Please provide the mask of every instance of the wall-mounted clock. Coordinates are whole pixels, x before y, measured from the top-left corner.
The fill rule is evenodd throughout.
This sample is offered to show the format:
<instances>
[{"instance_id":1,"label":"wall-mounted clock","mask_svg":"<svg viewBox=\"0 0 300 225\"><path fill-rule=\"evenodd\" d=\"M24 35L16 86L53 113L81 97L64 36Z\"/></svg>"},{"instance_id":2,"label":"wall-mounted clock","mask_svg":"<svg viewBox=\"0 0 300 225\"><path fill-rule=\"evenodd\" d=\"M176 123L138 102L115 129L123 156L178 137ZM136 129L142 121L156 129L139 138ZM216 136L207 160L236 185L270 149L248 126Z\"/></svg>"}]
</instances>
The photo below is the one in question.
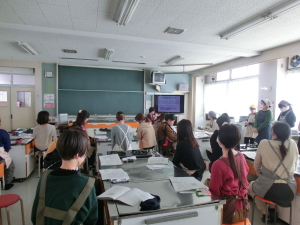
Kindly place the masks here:
<instances>
[{"instance_id":1,"label":"wall-mounted clock","mask_svg":"<svg viewBox=\"0 0 300 225\"><path fill-rule=\"evenodd\" d=\"M48 78L53 78L54 76L52 71L45 71L45 77Z\"/></svg>"}]
</instances>

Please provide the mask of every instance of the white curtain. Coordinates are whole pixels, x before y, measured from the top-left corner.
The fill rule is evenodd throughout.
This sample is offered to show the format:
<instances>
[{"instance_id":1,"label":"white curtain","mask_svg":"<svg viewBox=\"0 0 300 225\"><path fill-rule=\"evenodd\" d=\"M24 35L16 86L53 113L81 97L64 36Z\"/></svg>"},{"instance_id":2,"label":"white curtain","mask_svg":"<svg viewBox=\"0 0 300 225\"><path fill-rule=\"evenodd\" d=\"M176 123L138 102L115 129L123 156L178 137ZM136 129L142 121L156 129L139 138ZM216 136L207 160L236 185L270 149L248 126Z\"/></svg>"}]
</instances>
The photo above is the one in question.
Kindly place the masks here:
<instances>
[{"instance_id":1,"label":"white curtain","mask_svg":"<svg viewBox=\"0 0 300 225\"><path fill-rule=\"evenodd\" d=\"M295 114L296 114L296 121L297 121L299 121L300 117L300 109L299 98L297 92L300 86L300 71L296 70L297 71L288 71L286 77L286 91L285 93L286 99L283 99L291 103ZM296 122L296 126L295 127L297 126L297 122Z\"/></svg>"},{"instance_id":2,"label":"white curtain","mask_svg":"<svg viewBox=\"0 0 300 225\"><path fill-rule=\"evenodd\" d=\"M217 113L221 114L227 112L231 117L235 117L235 121L239 121L239 116L247 116L250 112L248 107L252 104L257 104L258 100L258 77L250 77L246 78L231 80L224 82L220 82L208 84L205 85L204 94L204 107L205 113L211 110L215 111Z\"/></svg>"},{"instance_id":3,"label":"white curtain","mask_svg":"<svg viewBox=\"0 0 300 225\"><path fill-rule=\"evenodd\" d=\"M225 112L226 112L226 108L227 106L226 101L227 103L226 95L224 94L218 94L221 93L227 93L227 82L218 82L216 83L212 83L205 85L204 94L204 107L205 113L208 113L210 111L214 111L217 113L221 114Z\"/></svg>"}]
</instances>

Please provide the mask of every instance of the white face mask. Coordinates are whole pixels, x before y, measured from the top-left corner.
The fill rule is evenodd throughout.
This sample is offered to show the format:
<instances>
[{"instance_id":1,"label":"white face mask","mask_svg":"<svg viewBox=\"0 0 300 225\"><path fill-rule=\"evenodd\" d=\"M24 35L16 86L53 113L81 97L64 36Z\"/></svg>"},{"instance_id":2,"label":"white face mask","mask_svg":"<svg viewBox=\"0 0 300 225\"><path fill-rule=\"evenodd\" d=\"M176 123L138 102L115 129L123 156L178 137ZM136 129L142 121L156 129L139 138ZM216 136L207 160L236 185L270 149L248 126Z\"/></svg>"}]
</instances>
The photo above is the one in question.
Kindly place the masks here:
<instances>
[{"instance_id":1,"label":"white face mask","mask_svg":"<svg viewBox=\"0 0 300 225\"><path fill-rule=\"evenodd\" d=\"M285 107L279 109L281 110L279 111L284 112L288 110L286 107Z\"/></svg>"}]
</instances>

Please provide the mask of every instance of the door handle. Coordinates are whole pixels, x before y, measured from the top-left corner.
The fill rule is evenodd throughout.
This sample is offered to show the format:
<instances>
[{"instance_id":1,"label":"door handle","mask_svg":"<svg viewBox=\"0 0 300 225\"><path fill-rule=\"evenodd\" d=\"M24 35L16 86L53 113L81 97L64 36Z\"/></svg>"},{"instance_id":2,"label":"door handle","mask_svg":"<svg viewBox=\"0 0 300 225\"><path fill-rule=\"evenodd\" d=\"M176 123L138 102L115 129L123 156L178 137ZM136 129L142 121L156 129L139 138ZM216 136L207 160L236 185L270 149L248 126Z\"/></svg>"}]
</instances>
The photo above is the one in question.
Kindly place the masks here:
<instances>
[{"instance_id":1,"label":"door handle","mask_svg":"<svg viewBox=\"0 0 300 225\"><path fill-rule=\"evenodd\" d=\"M184 219L194 217L198 217L198 212L194 211L194 212L181 213L168 215L168 216L157 217L155 218L145 219L145 224L154 224L166 222L173 221L181 219Z\"/></svg>"}]
</instances>

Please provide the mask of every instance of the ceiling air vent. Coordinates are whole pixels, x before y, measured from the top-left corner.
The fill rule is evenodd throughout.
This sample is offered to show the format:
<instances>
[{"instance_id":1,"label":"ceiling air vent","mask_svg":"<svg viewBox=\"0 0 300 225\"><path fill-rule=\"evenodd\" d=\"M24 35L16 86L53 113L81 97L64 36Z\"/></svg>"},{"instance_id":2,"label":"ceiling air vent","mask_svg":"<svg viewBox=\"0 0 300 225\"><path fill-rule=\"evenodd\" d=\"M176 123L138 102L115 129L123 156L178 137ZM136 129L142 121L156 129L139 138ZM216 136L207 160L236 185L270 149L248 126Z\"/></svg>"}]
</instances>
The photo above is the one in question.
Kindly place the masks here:
<instances>
[{"instance_id":1,"label":"ceiling air vent","mask_svg":"<svg viewBox=\"0 0 300 225\"><path fill-rule=\"evenodd\" d=\"M180 34L184 32L186 30L184 29L180 29L169 27L164 31L164 33L175 34L179 35Z\"/></svg>"},{"instance_id":2,"label":"ceiling air vent","mask_svg":"<svg viewBox=\"0 0 300 225\"><path fill-rule=\"evenodd\" d=\"M63 52L68 53L77 53L77 51L76 50L64 49L63 48Z\"/></svg>"}]
</instances>

